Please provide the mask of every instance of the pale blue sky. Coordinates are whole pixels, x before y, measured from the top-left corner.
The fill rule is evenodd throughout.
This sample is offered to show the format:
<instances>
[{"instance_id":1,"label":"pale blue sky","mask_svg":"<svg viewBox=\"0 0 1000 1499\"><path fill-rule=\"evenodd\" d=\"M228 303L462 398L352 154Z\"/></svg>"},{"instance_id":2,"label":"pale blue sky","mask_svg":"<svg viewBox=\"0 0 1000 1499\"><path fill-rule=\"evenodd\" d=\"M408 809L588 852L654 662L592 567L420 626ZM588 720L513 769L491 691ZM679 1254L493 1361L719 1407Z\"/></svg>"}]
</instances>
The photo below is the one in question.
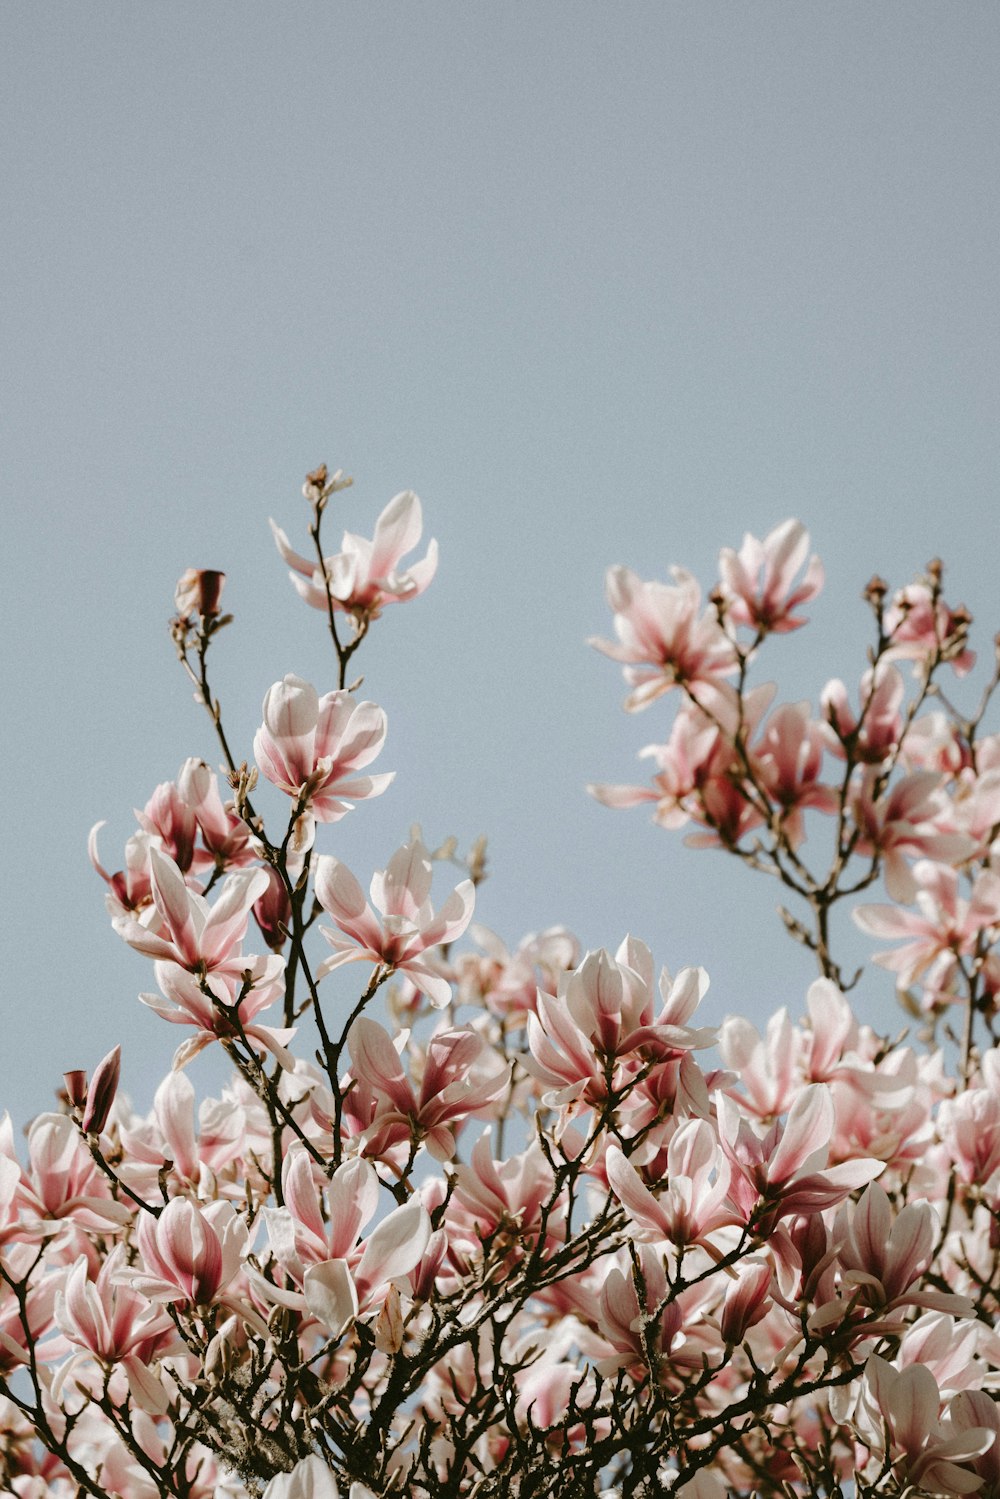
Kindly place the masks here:
<instances>
[{"instance_id":1,"label":"pale blue sky","mask_svg":"<svg viewBox=\"0 0 1000 1499\"><path fill-rule=\"evenodd\" d=\"M9 558L3 599L6 799L1 1094L21 1123L47 1103L64 1067L91 1066L118 1038L125 1041L125 1085L144 1106L180 1034L135 1003L152 974L111 932L84 846L89 825L106 816L102 852L115 868L136 806L190 754L215 755L164 631L176 576L191 564L225 568L236 623L217 650L216 675L234 742L248 756L264 690L288 670L334 685L321 621L294 598L269 538L267 514L303 537L302 474L323 459L357 476L343 522L363 532L398 489L416 488L442 552L439 579L424 600L386 614L360 664L391 725L381 767L399 770L391 792L323 837L366 881L418 819L432 839L490 834L493 870L479 914L506 937L563 920L589 945L616 944L629 927L672 967L703 961L713 978L708 1017L799 1005L811 968L779 934L772 888L650 826L642 813L612 814L585 797L585 781L634 779L634 750L664 731L664 716L624 717L617 669L583 644L609 628L601 578L615 560L651 573L685 562L710 582L717 550L796 513L809 525L830 577L812 632L779 644L789 695L814 694L828 675L857 676L866 620L856 596L874 568L900 583L937 552L949 561L950 592L982 616L984 649L997 625L997 73L1000 15L993 4L421 4L55 4L7 8L3 52L4 479ZM897 1023L878 972L858 1001L874 1020Z\"/></svg>"}]
</instances>

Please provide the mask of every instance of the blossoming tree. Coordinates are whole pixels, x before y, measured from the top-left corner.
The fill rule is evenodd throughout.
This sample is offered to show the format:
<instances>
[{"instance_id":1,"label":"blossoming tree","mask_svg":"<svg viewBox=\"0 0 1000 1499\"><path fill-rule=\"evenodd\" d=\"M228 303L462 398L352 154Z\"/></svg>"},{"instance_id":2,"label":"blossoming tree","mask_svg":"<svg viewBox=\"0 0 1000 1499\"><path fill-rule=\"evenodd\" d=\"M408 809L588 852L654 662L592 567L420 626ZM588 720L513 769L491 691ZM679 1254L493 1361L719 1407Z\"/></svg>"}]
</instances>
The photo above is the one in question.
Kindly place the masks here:
<instances>
[{"instance_id":1,"label":"blossoming tree","mask_svg":"<svg viewBox=\"0 0 1000 1499\"><path fill-rule=\"evenodd\" d=\"M531 935L512 948L471 922L485 851L428 850L415 836L361 887L326 828L384 789L385 714L349 686L349 664L386 606L415 599L433 580L437 548L410 562L423 530L419 501L405 492L384 509L371 540L348 532L332 556L321 541L326 510L349 481L322 468L308 477L310 556L273 531L298 593L324 617L333 649L330 691L290 674L267 690L251 763L230 747L208 655L224 625L221 574L192 570L177 586L173 642L217 737L223 777L198 758L153 792L113 874L90 849L117 936L153 963L145 1004L183 1035L147 1118L119 1098L120 1048L87 1073L68 1071L58 1110L35 1118L22 1161L8 1120L0 1137L0 1491L31 1499L114 1495L126 1499L381 1499L386 1496L794 1495L1000 1495L1000 1050L998 1046L1000 737L984 731L996 668L971 709L952 706L950 680L973 670L969 615L945 603L941 566L904 588L868 584L874 643L855 691L833 679L811 703L781 703L755 678L771 637L798 629L824 575L798 522L724 552L707 605L694 578L677 568L668 584L613 567L607 582L617 640L596 644L626 669L629 709L673 710L648 785L593 788L612 807L650 803L657 821L777 879L795 903L783 923L817 960L802 1017L699 1025L704 972L661 973L640 939L586 954L563 927ZM842 899L881 947L917 1037L882 1038L853 1013L828 918ZM234 1069L223 1096L197 1103L184 1065L204 1047L222 1047ZM328 973L362 965L349 1013L329 1003ZM254 803L261 776L283 793L286 814L273 826ZM882 878L889 901L857 903ZM434 893L455 862L463 877Z\"/></svg>"}]
</instances>

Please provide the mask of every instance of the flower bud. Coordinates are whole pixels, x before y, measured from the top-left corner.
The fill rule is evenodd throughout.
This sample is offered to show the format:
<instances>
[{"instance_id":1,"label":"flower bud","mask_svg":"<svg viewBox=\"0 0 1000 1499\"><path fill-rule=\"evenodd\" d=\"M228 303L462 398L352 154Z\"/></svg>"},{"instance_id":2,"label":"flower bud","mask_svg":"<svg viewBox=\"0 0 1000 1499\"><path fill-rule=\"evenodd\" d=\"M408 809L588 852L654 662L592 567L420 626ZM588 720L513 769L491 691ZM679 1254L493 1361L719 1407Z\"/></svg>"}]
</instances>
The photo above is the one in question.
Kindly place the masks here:
<instances>
[{"instance_id":1,"label":"flower bud","mask_svg":"<svg viewBox=\"0 0 1000 1499\"><path fill-rule=\"evenodd\" d=\"M302 491L305 498L315 505L322 497L323 491L326 486L328 477L328 468L324 462L315 470L308 473Z\"/></svg>"},{"instance_id":2,"label":"flower bud","mask_svg":"<svg viewBox=\"0 0 1000 1499\"><path fill-rule=\"evenodd\" d=\"M186 618L194 614L209 617L216 616L226 575L221 571L189 569L180 578L175 590L175 605L180 616Z\"/></svg>"},{"instance_id":3,"label":"flower bud","mask_svg":"<svg viewBox=\"0 0 1000 1499\"><path fill-rule=\"evenodd\" d=\"M71 1108L82 1108L86 1102L87 1092L87 1074L85 1070L80 1069L65 1072L63 1075L66 1095Z\"/></svg>"},{"instance_id":4,"label":"flower bud","mask_svg":"<svg viewBox=\"0 0 1000 1499\"><path fill-rule=\"evenodd\" d=\"M86 1134L99 1134L105 1127L117 1089L120 1075L121 1049L117 1044L97 1066L87 1094L81 1126Z\"/></svg>"},{"instance_id":5,"label":"flower bud","mask_svg":"<svg viewBox=\"0 0 1000 1499\"><path fill-rule=\"evenodd\" d=\"M284 884L276 869L270 866L266 870L268 877L268 887L253 906L253 913L264 941L273 951L280 951L284 944L291 919L291 904Z\"/></svg>"},{"instance_id":6,"label":"flower bud","mask_svg":"<svg viewBox=\"0 0 1000 1499\"><path fill-rule=\"evenodd\" d=\"M736 1279L727 1290L721 1318L721 1332L726 1345L741 1343L748 1330L765 1316L769 1308L768 1296L772 1277L771 1265L765 1260L754 1257L743 1262L738 1266Z\"/></svg>"}]
</instances>

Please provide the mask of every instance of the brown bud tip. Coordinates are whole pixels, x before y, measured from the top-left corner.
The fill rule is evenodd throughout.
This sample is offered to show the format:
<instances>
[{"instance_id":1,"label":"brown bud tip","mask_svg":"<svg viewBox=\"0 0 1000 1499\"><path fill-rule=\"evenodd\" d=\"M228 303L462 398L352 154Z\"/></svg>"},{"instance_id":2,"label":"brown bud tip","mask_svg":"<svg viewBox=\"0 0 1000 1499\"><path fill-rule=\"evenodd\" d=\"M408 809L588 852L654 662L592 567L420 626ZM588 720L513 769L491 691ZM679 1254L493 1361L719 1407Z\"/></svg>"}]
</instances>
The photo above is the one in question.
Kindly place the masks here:
<instances>
[{"instance_id":1,"label":"brown bud tip","mask_svg":"<svg viewBox=\"0 0 1000 1499\"><path fill-rule=\"evenodd\" d=\"M63 1073L66 1096L72 1108L82 1108L85 1104L87 1093L87 1074L85 1070L79 1069Z\"/></svg>"},{"instance_id":2,"label":"brown bud tip","mask_svg":"<svg viewBox=\"0 0 1000 1499\"><path fill-rule=\"evenodd\" d=\"M930 582L935 585L939 585L942 579L944 570L944 564L940 558L932 558L928 563L926 569L927 576Z\"/></svg>"},{"instance_id":3,"label":"brown bud tip","mask_svg":"<svg viewBox=\"0 0 1000 1499\"><path fill-rule=\"evenodd\" d=\"M121 1049L117 1044L97 1066L87 1094L81 1126L85 1133L99 1134L105 1127L117 1089L120 1075Z\"/></svg>"},{"instance_id":4,"label":"brown bud tip","mask_svg":"<svg viewBox=\"0 0 1000 1499\"><path fill-rule=\"evenodd\" d=\"M884 600L889 588L888 582L875 573L866 586L862 597L871 604L879 604Z\"/></svg>"},{"instance_id":5,"label":"brown bud tip","mask_svg":"<svg viewBox=\"0 0 1000 1499\"><path fill-rule=\"evenodd\" d=\"M185 619L194 614L207 618L213 617L217 614L226 574L216 570L188 569L179 580L175 590L175 602L180 618Z\"/></svg>"},{"instance_id":6,"label":"brown bud tip","mask_svg":"<svg viewBox=\"0 0 1000 1499\"><path fill-rule=\"evenodd\" d=\"M323 462L318 468L307 474L306 479L306 483L311 486L321 490L325 487L328 476L328 466Z\"/></svg>"}]
</instances>

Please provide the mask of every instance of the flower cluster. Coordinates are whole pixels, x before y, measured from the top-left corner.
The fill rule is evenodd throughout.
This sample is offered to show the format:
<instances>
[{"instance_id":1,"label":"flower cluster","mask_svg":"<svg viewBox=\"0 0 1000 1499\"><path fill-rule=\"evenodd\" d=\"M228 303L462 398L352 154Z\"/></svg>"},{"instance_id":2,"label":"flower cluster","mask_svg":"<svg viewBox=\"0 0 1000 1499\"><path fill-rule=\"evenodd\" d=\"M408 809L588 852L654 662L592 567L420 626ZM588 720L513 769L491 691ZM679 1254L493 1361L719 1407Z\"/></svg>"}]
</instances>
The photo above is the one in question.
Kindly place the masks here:
<instances>
[{"instance_id":1,"label":"flower cluster","mask_svg":"<svg viewBox=\"0 0 1000 1499\"><path fill-rule=\"evenodd\" d=\"M800 1494L1000 1496L1000 1046L997 1042L1000 738L982 730L995 677L971 713L953 714L935 688L939 672L971 670L968 614L943 603L940 566L890 599L879 579L869 586L877 637L855 701L838 680L809 703L780 704L748 675L768 637L797 631L824 575L796 521L724 553L708 607L689 573L654 583L614 568L608 590L632 709L671 693L677 706L651 787L601 789L613 806L652 800L658 820L776 874L803 905L785 924L817 960L802 1015L706 1024L704 971L667 972L638 937L588 952L561 926L507 944L472 921L484 850L429 849L417 832L362 886L320 839L392 778L369 770L386 740L386 715L346 687L345 666L385 604L415 598L431 580L437 553L400 572L422 526L415 496L392 500L370 542L348 532L335 557L322 552L321 518L348 481L321 468L307 478L315 566L275 535L301 595L326 613L339 675L325 694L292 673L268 689L250 763L233 757L208 675L209 646L220 629L221 574L191 570L179 584L173 639L220 743L225 781L198 757L149 797L115 874L91 851L116 934L152 965L151 1011L188 1032L146 1116L120 1095L120 1047L88 1073L69 1069L57 1109L33 1120L22 1160L8 1120L0 1129L0 1491L29 1499L336 1499L677 1494L689 1499ZM829 907L883 878L888 901L858 909L864 931L904 944L878 953L927 1027L919 1043L879 1036L854 1013L829 942ZM218 1045L234 1066L222 1095L198 1102L184 1064ZM805 861L820 828L833 830L828 867ZM961 1009L964 1024L938 1041L932 1023Z\"/></svg>"}]
</instances>

